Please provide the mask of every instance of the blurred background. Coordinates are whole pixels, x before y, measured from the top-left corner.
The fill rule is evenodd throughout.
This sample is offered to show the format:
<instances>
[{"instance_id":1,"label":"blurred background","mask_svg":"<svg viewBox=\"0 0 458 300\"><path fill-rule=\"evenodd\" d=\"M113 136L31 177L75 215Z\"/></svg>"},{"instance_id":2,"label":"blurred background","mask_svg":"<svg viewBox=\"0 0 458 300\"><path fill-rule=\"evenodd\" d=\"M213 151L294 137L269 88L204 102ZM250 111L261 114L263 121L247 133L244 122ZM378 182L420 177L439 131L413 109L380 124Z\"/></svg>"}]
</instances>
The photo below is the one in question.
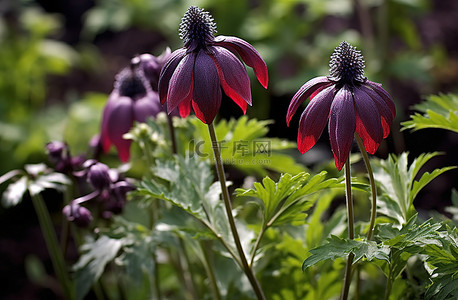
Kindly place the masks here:
<instances>
[{"instance_id":1,"label":"blurred background","mask_svg":"<svg viewBox=\"0 0 458 300\"><path fill-rule=\"evenodd\" d=\"M269 135L295 140L299 116L294 117L289 129L285 123L286 111L292 96L304 83L313 77L328 74L329 56L342 40L346 40L362 51L366 61L365 75L372 81L381 82L396 102L397 114L391 134L375 155L385 159L389 153L409 152L411 159L424 152L443 151L443 155L428 162L428 172L438 167L457 165L458 136L452 132L438 129L427 129L416 132L400 131L400 122L408 120L413 106L430 94L458 92L458 1L450 0L207 0L198 1L164 0L1 0L0 9L0 174L30 163L47 161L43 146L50 140L66 140L74 154L85 153L92 136L98 133L102 109L113 86L114 76L137 54L148 53L159 55L167 46L174 50L183 46L177 34L180 20L189 5L196 5L209 11L217 22L218 34L238 36L252 44L266 61L269 71L269 89L265 91L257 81L252 80L253 104L246 113L253 118L274 120ZM33 260L44 259L44 268L51 268L36 217L29 201L9 209L0 208L0 299L50 299L53 282L44 278L36 278ZM458 187L456 170L443 174L423 191L415 204L420 210L441 210L450 203L451 190ZM328 139L325 132L311 153L298 158L311 166L319 160L332 158ZM220 118L240 117L241 112L232 101L223 101ZM51 209L58 209L58 203L48 203Z\"/></svg>"}]
</instances>

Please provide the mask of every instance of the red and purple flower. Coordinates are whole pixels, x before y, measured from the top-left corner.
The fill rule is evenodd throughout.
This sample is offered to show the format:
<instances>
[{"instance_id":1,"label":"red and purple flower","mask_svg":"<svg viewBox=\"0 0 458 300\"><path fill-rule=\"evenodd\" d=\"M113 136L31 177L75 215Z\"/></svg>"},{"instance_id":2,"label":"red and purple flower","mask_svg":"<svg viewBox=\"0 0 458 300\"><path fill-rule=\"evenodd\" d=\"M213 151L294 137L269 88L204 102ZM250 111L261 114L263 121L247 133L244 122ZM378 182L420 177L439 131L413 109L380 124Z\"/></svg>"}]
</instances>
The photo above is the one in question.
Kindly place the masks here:
<instances>
[{"instance_id":1,"label":"red and purple flower","mask_svg":"<svg viewBox=\"0 0 458 300\"><path fill-rule=\"evenodd\" d=\"M381 84L370 81L363 75L364 69L364 61L361 53L344 40L335 50L331 57L330 66L330 76L317 77L305 83L293 97L288 109L286 120L288 126L293 116L301 104L310 96L310 101L301 116L298 133L297 144L300 152L304 153L314 146L328 122L329 136L337 170L341 170L348 157L352 144L355 131L361 138L368 153L373 154L378 148L381 141L389 135L392 122L395 116L395 106L390 95L382 88Z\"/></svg>"},{"instance_id":2,"label":"red and purple flower","mask_svg":"<svg viewBox=\"0 0 458 300\"><path fill-rule=\"evenodd\" d=\"M237 37L225 36L214 37L217 28L210 14L195 6L190 6L182 19L180 26L180 36L184 42L184 47L173 52L170 58L162 70L159 82L159 93L162 105L167 101L167 110L170 114L177 106L182 117L188 116L191 110L191 104L197 117L207 125L213 121L220 107L222 96L221 89L246 113L247 104L252 105L249 77L244 66L236 55L240 57L248 66L252 67L258 80L265 89L268 84L268 74L266 64L252 45Z\"/></svg>"},{"instance_id":3,"label":"red and purple flower","mask_svg":"<svg viewBox=\"0 0 458 300\"><path fill-rule=\"evenodd\" d=\"M131 140L124 139L123 135L127 133L133 125L134 121L141 122L145 122L147 118L156 116L162 109L157 92L153 91L143 71L141 61L142 60L134 58L130 67L125 68L117 75L113 90L109 97L103 113L100 138L100 142L104 152L108 152L112 144L116 147L121 161L125 162L129 160Z\"/></svg>"}]
</instances>

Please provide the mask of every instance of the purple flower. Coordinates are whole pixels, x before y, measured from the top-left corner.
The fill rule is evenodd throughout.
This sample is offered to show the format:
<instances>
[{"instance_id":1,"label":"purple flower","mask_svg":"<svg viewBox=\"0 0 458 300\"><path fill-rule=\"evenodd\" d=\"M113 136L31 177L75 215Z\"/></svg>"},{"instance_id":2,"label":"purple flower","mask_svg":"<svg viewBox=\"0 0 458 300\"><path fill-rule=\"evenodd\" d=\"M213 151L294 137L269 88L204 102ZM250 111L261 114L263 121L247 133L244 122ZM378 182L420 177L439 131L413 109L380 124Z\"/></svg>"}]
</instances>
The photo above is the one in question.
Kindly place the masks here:
<instances>
[{"instance_id":1,"label":"purple flower","mask_svg":"<svg viewBox=\"0 0 458 300\"><path fill-rule=\"evenodd\" d=\"M161 110L161 105L159 101L158 94L152 90L143 72L136 63L121 71L116 77L114 89L110 95L103 113L100 139L104 151L107 152L112 144L116 147L121 161L125 162L129 160L130 156L130 149L131 141L123 138L123 135L129 131L132 126L134 121L145 122L148 117L157 115Z\"/></svg>"},{"instance_id":2,"label":"purple flower","mask_svg":"<svg viewBox=\"0 0 458 300\"><path fill-rule=\"evenodd\" d=\"M310 96L310 102L302 114L300 120L297 142L299 152L304 153L315 145L328 121L329 136L337 170L341 170L348 157L352 144L355 131L361 138L368 153L374 154L383 138L389 135L392 122L395 116L395 106L390 95L382 88L381 84L370 81L363 76L364 68L364 62L362 54L344 40L335 50L331 57L330 66L330 76L317 77L305 83L293 97L288 109L286 120L288 125L299 107Z\"/></svg>"},{"instance_id":3,"label":"purple flower","mask_svg":"<svg viewBox=\"0 0 458 300\"><path fill-rule=\"evenodd\" d=\"M152 89L157 92L158 90L159 77L162 69L168 60L171 56L171 50L167 47L165 51L159 56L154 56L150 54L142 54L133 58L132 61L134 63L138 61L142 70L143 70L145 76L148 80L150 84Z\"/></svg>"},{"instance_id":4,"label":"purple flower","mask_svg":"<svg viewBox=\"0 0 458 300\"><path fill-rule=\"evenodd\" d=\"M71 203L67 205L63 208L62 212L67 219L67 220L71 222L75 222L76 225L80 227L87 227L91 222L93 218L89 210L78 203L74 201L71 202Z\"/></svg>"},{"instance_id":5,"label":"purple flower","mask_svg":"<svg viewBox=\"0 0 458 300\"><path fill-rule=\"evenodd\" d=\"M244 66L236 55L240 57L248 66L252 67L258 80L265 89L268 84L268 76L266 64L252 45L237 37L223 36L214 37L217 28L210 14L195 6L190 6L182 19L180 26L180 36L184 42L184 47L173 52L170 58L162 70L159 81L159 93L162 105L167 101L167 110L170 114L177 106L182 117L188 116L191 110L191 104L197 117L203 122L208 124L212 122L220 108L222 96L221 89L246 113L247 104L252 104L249 78Z\"/></svg>"}]
</instances>

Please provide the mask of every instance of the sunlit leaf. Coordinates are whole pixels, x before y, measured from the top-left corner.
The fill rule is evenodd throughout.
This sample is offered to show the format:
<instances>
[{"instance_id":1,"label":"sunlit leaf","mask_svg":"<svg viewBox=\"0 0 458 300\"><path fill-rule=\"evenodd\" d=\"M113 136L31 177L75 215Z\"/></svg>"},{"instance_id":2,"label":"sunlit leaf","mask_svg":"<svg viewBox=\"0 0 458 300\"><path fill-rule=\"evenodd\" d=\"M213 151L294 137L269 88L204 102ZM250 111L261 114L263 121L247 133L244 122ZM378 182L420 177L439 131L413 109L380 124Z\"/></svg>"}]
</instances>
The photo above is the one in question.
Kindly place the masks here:
<instances>
[{"instance_id":1,"label":"sunlit leaf","mask_svg":"<svg viewBox=\"0 0 458 300\"><path fill-rule=\"evenodd\" d=\"M418 176L420 170L427 161L440 154L436 152L430 153L422 154L414 160L410 166L408 166L408 154L403 152L400 156L392 155L387 159L378 161L375 166L374 177L380 187L381 197L380 195L378 205L379 207L378 212L396 221L398 227L407 222L416 212L413 202L419 191L435 178L441 174L456 167L446 167L422 174L418 180L415 180Z\"/></svg>"},{"instance_id":2,"label":"sunlit leaf","mask_svg":"<svg viewBox=\"0 0 458 300\"><path fill-rule=\"evenodd\" d=\"M454 94L441 94L439 95L431 95L423 102L414 106L415 109L422 113L416 113L411 116L411 120L402 122L404 129L409 129L418 130L428 128L438 128L450 130L458 133L458 95Z\"/></svg>"},{"instance_id":3,"label":"sunlit leaf","mask_svg":"<svg viewBox=\"0 0 458 300\"><path fill-rule=\"evenodd\" d=\"M248 119L245 115L238 119L231 119L230 121L222 120L215 125L215 131L219 141L218 146L220 147L223 163L229 165L233 166L247 173L263 175L267 174L267 170L272 170L281 173L289 173L296 174L304 170L304 167L295 162L293 158L282 151L296 148L296 144L292 142L275 138L266 137L268 130L268 126L273 121L265 120ZM201 157L213 159L213 153L212 144L210 141L207 126L197 119L191 119L191 123L195 127L194 136L194 147L188 150Z\"/></svg>"},{"instance_id":4,"label":"sunlit leaf","mask_svg":"<svg viewBox=\"0 0 458 300\"><path fill-rule=\"evenodd\" d=\"M289 174L283 174L277 183L268 177L263 178L262 183L254 183L254 189L236 189L237 196L248 196L257 198L262 201L262 210L264 221L268 226L275 225L279 225L296 221L305 221L305 217L304 213L313 205L316 198L311 197L312 193L330 188L341 187L341 179L332 178L330 179L325 179L327 173L324 171L319 174L312 177L307 173L303 172L293 176Z\"/></svg>"},{"instance_id":5,"label":"sunlit leaf","mask_svg":"<svg viewBox=\"0 0 458 300\"><path fill-rule=\"evenodd\" d=\"M95 241L94 241L83 244L81 248L82 254L78 261L74 266L74 270L76 271L76 287L77 299L83 299L94 282L100 277L104 270L106 265L116 257L123 244L123 240L115 239L106 236L102 236Z\"/></svg>"}]
</instances>

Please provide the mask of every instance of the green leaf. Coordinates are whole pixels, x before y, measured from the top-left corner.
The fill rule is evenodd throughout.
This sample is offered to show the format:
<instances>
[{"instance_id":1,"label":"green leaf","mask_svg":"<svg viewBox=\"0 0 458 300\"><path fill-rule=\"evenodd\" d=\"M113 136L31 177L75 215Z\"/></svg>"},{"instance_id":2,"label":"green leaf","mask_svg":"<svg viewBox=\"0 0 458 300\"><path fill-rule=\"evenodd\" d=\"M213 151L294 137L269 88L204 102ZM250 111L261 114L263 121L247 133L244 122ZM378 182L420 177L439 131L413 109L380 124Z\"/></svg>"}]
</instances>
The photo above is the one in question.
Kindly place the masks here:
<instances>
[{"instance_id":1,"label":"green leaf","mask_svg":"<svg viewBox=\"0 0 458 300\"><path fill-rule=\"evenodd\" d=\"M16 181L8 185L2 196L2 203L5 207L9 207L14 206L20 203L21 202L24 195L27 191L27 185L28 181L26 176L23 176Z\"/></svg>"},{"instance_id":2,"label":"green leaf","mask_svg":"<svg viewBox=\"0 0 458 300\"><path fill-rule=\"evenodd\" d=\"M327 243L321 246L308 250L312 255L307 258L303 263L302 268L303 270L319 262L329 259L345 258L350 253L355 253L355 262L356 262L364 257L370 261L374 259L389 261L390 248L385 245L379 245L373 241L352 240L340 238L336 236L331 236Z\"/></svg>"},{"instance_id":3,"label":"green leaf","mask_svg":"<svg viewBox=\"0 0 458 300\"><path fill-rule=\"evenodd\" d=\"M156 167L153 168L153 173L156 177L152 179L144 179L140 184L137 193L141 195L162 199L168 201L177 207L182 209L193 216L208 228L212 233L214 238L218 238L235 251L235 247L221 198L221 188L219 182L213 183L213 175L208 161L199 159L198 157L182 157L178 155L172 160L158 160ZM198 232L193 228L186 226L181 229L190 230L195 234L201 234L202 237L208 238L208 232ZM243 230L242 224L236 224L240 226L239 230Z\"/></svg>"},{"instance_id":4,"label":"green leaf","mask_svg":"<svg viewBox=\"0 0 458 300\"><path fill-rule=\"evenodd\" d=\"M374 167L374 178L379 185L381 194L379 197L378 207L379 206L378 212L394 220L399 228L409 220L416 212L413 202L419 191L435 178L441 174L456 167L446 167L437 169L430 173L426 171L417 181L418 174L423 165L431 159L440 154L436 152L430 153L422 154L414 160L410 166L408 166L408 154L403 152L400 156L390 155L388 159L378 161Z\"/></svg>"},{"instance_id":5,"label":"green leaf","mask_svg":"<svg viewBox=\"0 0 458 300\"><path fill-rule=\"evenodd\" d=\"M426 128L438 128L450 130L458 133L458 94L441 94L439 95L431 95L423 102L414 106L414 108L424 114L416 113L414 114L409 121L402 122L403 129L407 129L418 130Z\"/></svg>"},{"instance_id":6,"label":"green leaf","mask_svg":"<svg viewBox=\"0 0 458 300\"><path fill-rule=\"evenodd\" d=\"M222 120L215 125L216 136L218 137L223 163L227 165L231 165L249 174L257 174L263 176L267 175L267 169L281 173L291 173L295 174L304 171L304 167L294 161L292 157L284 153L284 150L296 148L296 144L290 141L266 137L268 130L268 125L273 122L269 120L263 120L249 119L245 115L237 119L231 119L230 121ZM200 157L213 159L213 155L212 144L209 137L207 126L198 119L194 118L189 121L195 127L194 134L194 145L189 150Z\"/></svg>"},{"instance_id":7,"label":"green leaf","mask_svg":"<svg viewBox=\"0 0 458 300\"><path fill-rule=\"evenodd\" d=\"M95 241L88 242L82 245L80 250L83 253L73 268L76 272L76 287L77 299L83 299L95 281L100 277L104 270L106 265L116 257L123 244L123 240L115 239L103 235Z\"/></svg>"},{"instance_id":8,"label":"green leaf","mask_svg":"<svg viewBox=\"0 0 458 300\"><path fill-rule=\"evenodd\" d=\"M322 190L335 187L341 187L341 183L342 179L330 178L332 179L325 179L327 172L323 172L310 178L310 174L303 172L293 176L289 174L283 174L277 183L268 177L263 178L262 183L254 183L254 189L235 189L236 196L248 196L257 198L262 201L262 211L265 224L269 226L274 225L279 225L296 221L305 221L305 217L304 213L312 206L315 200L311 195L316 192Z\"/></svg>"},{"instance_id":9,"label":"green leaf","mask_svg":"<svg viewBox=\"0 0 458 300\"><path fill-rule=\"evenodd\" d=\"M458 296L458 231L456 227L452 229L447 226L447 231L442 232L441 245L428 245L425 249L428 256L427 262L431 270L430 278L431 282L427 289L425 296L426 299L456 299Z\"/></svg>"}]
</instances>

